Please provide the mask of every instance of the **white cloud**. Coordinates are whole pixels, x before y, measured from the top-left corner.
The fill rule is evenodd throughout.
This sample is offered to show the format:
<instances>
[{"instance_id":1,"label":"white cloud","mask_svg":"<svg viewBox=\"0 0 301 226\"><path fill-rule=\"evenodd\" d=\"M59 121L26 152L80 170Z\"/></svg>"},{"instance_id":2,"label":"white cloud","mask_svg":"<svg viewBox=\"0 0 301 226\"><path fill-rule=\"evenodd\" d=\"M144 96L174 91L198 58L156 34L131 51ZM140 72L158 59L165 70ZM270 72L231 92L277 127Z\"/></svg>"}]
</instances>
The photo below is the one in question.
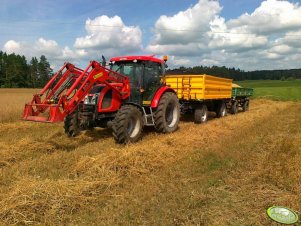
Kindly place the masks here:
<instances>
[{"instance_id":1,"label":"white cloud","mask_svg":"<svg viewBox=\"0 0 301 226\"><path fill-rule=\"evenodd\" d=\"M200 0L197 4L172 16L160 16L154 26L154 36L150 43L145 49L155 54L168 54L176 57L170 59L177 59L177 57L185 57L191 60L189 66L202 64L207 65L225 65L231 67L238 67L247 70L271 68L296 67L297 63L292 59L299 59L301 44L300 40L301 36L301 7L296 3L292 3L286 0L266 0L250 14L246 13L236 18L231 19L227 21L220 14L222 8L218 1L208 0Z\"/></svg>"},{"instance_id":2,"label":"white cloud","mask_svg":"<svg viewBox=\"0 0 301 226\"><path fill-rule=\"evenodd\" d=\"M34 56L38 57L42 55L46 56L56 69L61 66L65 60L76 64L80 64L80 66L85 66L89 60L99 60L102 53L104 56L113 56L127 54L142 51L142 32L138 26L126 26L119 16L109 17L104 15L93 19L89 19L86 21L85 28L88 34L84 37L79 37L75 39L73 48L66 46L62 47L54 40L48 40L41 37L33 43L23 42L19 42L14 40L10 40L6 42L3 48L6 52L11 53L13 52L19 54L24 55L29 59Z\"/></svg>"},{"instance_id":3,"label":"white cloud","mask_svg":"<svg viewBox=\"0 0 301 226\"><path fill-rule=\"evenodd\" d=\"M207 35L210 37L208 45L210 49L211 48L216 49L216 48L229 49L233 51L244 49L251 49L261 47L267 44L268 40L266 36L258 35L250 33L246 27L238 27L229 29L227 23L225 23L225 19L218 16L216 16L214 20L210 21L210 31L207 32Z\"/></svg>"},{"instance_id":4,"label":"white cloud","mask_svg":"<svg viewBox=\"0 0 301 226\"><path fill-rule=\"evenodd\" d=\"M170 17L163 15L156 21L154 29L155 36L151 42L147 47L146 50L157 54L169 54L179 56L191 56L200 55L200 52L208 52L206 32L210 29L210 23L216 16L220 12L222 8L217 1L200 0L197 4Z\"/></svg>"},{"instance_id":5,"label":"white cloud","mask_svg":"<svg viewBox=\"0 0 301 226\"><path fill-rule=\"evenodd\" d=\"M87 32L87 36L83 37L76 38L74 45L75 48L80 49L85 49L91 51L103 51L108 52L112 51L113 53L136 52L142 50L142 33L139 26L127 26L123 23L122 19L118 16L110 17L104 15L95 18L94 20L88 19L86 22L85 28Z\"/></svg>"},{"instance_id":6,"label":"white cloud","mask_svg":"<svg viewBox=\"0 0 301 226\"><path fill-rule=\"evenodd\" d=\"M279 54L285 54L289 53L293 51L293 48L287 45L277 45L273 46L270 50L270 52L273 52Z\"/></svg>"},{"instance_id":7,"label":"white cloud","mask_svg":"<svg viewBox=\"0 0 301 226\"><path fill-rule=\"evenodd\" d=\"M282 37L276 40L275 43L285 44L288 45L293 48L301 48L301 41L300 43L301 35L301 30L297 31L288 32Z\"/></svg>"},{"instance_id":8,"label":"white cloud","mask_svg":"<svg viewBox=\"0 0 301 226\"><path fill-rule=\"evenodd\" d=\"M41 55L45 55L50 63L53 65L50 65L56 69L62 65L64 61L74 61L78 62L79 58L85 55L84 50L72 50L67 46L63 48L59 46L57 42L53 40L47 40L43 38L39 38L36 42L32 43L24 42L18 42L14 40L10 40L6 42L4 46L4 50L8 53L14 53L26 56L30 62L31 57L35 57L39 58Z\"/></svg>"},{"instance_id":9,"label":"white cloud","mask_svg":"<svg viewBox=\"0 0 301 226\"><path fill-rule=\"evenodd\" d=\"M10 54L11 53L16 53L20 52L21 48L21 44L20 43L13 40L10 40L6 42L3 49L4 49L4 51Z\"/></svg>"},{"instance_id":10,"label":"white cloud","mask_svg":"<svg viewBox=\"0 0 301 226\"><path fill-rule=\"evenodd\" d=\"M172 59L173 65L176 66L185 66L190 64L191 63L190 59L184 58L177 58L173 56Z\"/></svg>"},{"instance_id":11,"label":"white cloud","mask_svg":"<svg viewBox=\"0 0 301 226\"><path fill-rule=\"evenodd\" d=\"M292 3L288 1L274 0L267 0L262 2L260 6L251 14L244 14L237 19L233 19L228 22L229 27L247 27L249 31L253 32L257 34L269 34L277 32L283 32L291 30L289 29L301 28L301 9L298 3Z\"/></svg>"},{"instance_id":12,"label":"white cloud","mask_svg":"<svg viewBox=\"0 0 301 226\"><path fill-rule=\"evenodd\" d=\"M169 17L165 15L162 16L156 21L154 30L155 32L155 38L154 43L162 45L171 44L187 44L194 42L203 40L202 33L206 32L209 28L209 21L213 20L216 14L220 12L222 8L217 1L200 0L197 4L191 7L184 11L181 11L173 16Z\"/></svg>"}]
</instances>

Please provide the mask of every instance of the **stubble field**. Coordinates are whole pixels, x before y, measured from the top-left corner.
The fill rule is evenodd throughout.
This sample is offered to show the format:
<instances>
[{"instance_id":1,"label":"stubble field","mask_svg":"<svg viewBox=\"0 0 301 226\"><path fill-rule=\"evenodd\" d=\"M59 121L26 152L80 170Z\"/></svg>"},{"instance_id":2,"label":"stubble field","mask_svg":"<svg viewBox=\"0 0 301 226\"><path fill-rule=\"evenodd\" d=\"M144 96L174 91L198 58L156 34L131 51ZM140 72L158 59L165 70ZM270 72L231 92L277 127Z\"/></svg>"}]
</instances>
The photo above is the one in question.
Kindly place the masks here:
<instances>
[{"instance_id":1,"label":"stubble field","mask_svg":"<svg viewBox=\"0 0 301 226\"><path fill-rule=\"evenodd\" d=\"M29 122L20 120L25 102L29 101L35 90L10 90L0 89L0 101L1 105L0 116L0 221L2 225L18 224L33 225L62 225L66 224L77 225L266 225L270 223L265 214L266 208L272 205L283 205L301 211L301 171L299 167L301 160L301 102L275 101L264 99L256 99L251 101L250 111L217 119L212 119L204 125L195 125L191 119L186 118L181 121L179 130L172 134L162 135L149 128L144 133L143 140L138 143L124 146L115 144L110 130L100 129L84 132L76 138L69 138L64 135L62 123L48 124Z\"/></svg>"}]
</instances>

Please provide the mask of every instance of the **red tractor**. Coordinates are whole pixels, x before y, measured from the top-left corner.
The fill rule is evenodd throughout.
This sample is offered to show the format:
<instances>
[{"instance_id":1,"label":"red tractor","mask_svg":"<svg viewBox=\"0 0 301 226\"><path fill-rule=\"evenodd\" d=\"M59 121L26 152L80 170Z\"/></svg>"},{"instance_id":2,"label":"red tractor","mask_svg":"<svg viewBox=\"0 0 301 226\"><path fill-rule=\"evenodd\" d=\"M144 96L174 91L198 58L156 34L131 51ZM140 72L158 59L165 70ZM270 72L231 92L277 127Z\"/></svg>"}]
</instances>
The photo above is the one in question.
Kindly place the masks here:
<instances>
[{"instance_id":1,"label":"red tractor","mask_svg":"<svg viewBox=\"0 0 301 226\"><path fill-rule=\"evenodd\" d=\"M65 63L63 67L56 73L41 91L40 93L35 95L30 103L25 105L23 118L30 121L53 122L64 121L64 125L65 133L69 136L77 136L81 130L97 127L108 127L112 128L114 138L117 143L137 142L142 137L142 130L144 126L154 126L157 131L163 133L169 133L175 131L178 126L180 115L180 109L178 99L175 91L162 82L162 77L165 73L166 59L162 60L151 56L127 56L123 57L115 57L110 60L110 68L107 68L105 60L101 63L92 60L85 70L80 69L69 63Z\"/></svg>"}]
</instances>

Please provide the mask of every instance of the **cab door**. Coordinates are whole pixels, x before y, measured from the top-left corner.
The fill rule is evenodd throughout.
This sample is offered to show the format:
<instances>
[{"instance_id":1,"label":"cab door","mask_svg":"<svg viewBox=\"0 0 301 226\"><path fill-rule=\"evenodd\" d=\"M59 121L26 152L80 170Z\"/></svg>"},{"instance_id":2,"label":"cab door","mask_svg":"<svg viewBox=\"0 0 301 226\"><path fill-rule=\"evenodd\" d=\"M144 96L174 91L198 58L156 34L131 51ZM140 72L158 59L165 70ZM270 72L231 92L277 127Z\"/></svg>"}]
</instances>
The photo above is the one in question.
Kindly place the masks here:
<instances>
[{"instance_id":1,"label":"cab door","mask_svg":"<svg viewBox=\"0 0 301 226\"><path fill-rule=\"evenodd\" d=\"M162 85L161 81L161 77L162 77L164 72L163 69L163 65L159 63L153 62L146 62L144 65L144 69L142 86L143 92L142 97L144 106L145 105L149 105L154 96L156 92Z\"/></svg>"},{"instance_id":2,"label":"cab door","mask_svg":"<svg viewBox=\"0 0 301 226\"><path fill-rule=\"evenodd\" d=\"M142 87L143 75L143 65L138 63L135 64L133 64L133 68L132 73L130 76L130 91L131 89L130 101L135 103L139 105L142 105L142 100L143 102L141 88Z\"/></svg>"}]
</instances>

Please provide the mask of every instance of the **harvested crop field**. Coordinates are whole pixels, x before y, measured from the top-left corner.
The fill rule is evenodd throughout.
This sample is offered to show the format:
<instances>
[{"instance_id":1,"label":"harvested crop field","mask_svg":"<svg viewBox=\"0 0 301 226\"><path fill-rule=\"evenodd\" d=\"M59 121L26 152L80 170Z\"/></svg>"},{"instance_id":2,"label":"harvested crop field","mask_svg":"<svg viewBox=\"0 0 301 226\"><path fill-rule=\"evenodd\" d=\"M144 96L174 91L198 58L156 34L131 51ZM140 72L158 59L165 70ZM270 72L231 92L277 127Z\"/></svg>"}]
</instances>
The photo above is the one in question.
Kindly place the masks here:
<instances>
[{"instance_id":1,"label":"harvested crop field","mask_svg":"<svg viewBox=\"0 0 301 226\"><path fill-rule=\"evenodd\" d=\"M138 143L124 146L115 144L109 129L100 129L84 132L76 138L68 138L64 135L62 124L47 124L21 121L17 118L21 115L24 102L29 100L28 93L18 100L21 107L16 103L6 112L5 107L1 109L0 120L0 222L4 225L14 224L53 225L71 224L84 225L264 225L269 223L265 213L267 207L274 205L284 205L296 210L301 210L301 173L299 166L301 159L301 102L284 102L261 99L251 101L250 111L212 120L203 125L195 125L188 117L182 120L178 131L172 134L162 135L149 128L144 132L143 140ZM0 91L1 104L10 101ZM12 92L10 96L19 95ZM13 117L7 116L7 112Z\"/></svg>"}]
</instances>

